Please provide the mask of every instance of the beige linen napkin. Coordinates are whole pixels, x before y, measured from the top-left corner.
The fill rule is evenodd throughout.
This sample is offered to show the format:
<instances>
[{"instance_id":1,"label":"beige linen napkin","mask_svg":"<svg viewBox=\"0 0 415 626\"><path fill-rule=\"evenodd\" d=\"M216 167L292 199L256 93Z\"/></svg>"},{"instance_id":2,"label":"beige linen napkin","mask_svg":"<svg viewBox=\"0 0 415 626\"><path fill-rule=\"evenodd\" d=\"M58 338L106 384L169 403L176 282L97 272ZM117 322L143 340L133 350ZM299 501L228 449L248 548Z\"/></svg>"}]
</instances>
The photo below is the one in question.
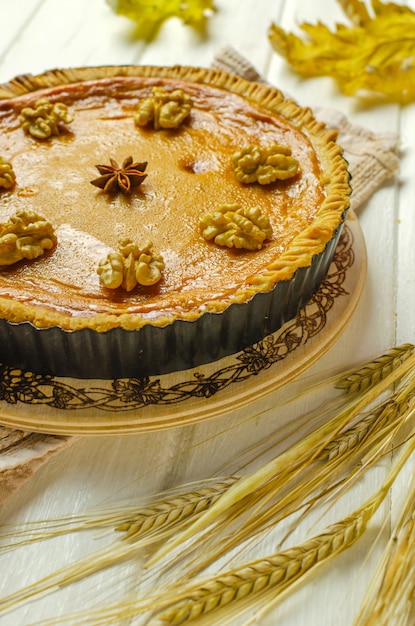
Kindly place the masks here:
<instances>
[{"instance_id":1,"label":"beige linen napkin","mask_svg":"<svg viewBox=\"0 0 415 626\"><path fill-rule=\"evenodd\" d=\"M50 458L69 444L73 438L25 432L0 426L0 505L27 480Z\"/></svg>"},{"instance_id":2,"label":"beige linen napkin","mask_svg":"<svg viewBox=\"0 0 415 626\"><path fill-rule=\"evenodd\" d=\"M344 150L352 177L352 208L356 211L375 191L384 181L392 177L399 167L398 146L398 137L392 133L375 134L363 128L351 124L345 116L335 110L319 108L314 111L317 118L338 131L338 141ZM54 455L70 444L75 438L69 437L46 435L23 432L0 426L0 505ZM216 68L235 73L248 80L263 82L262 77L250 63L233 48L225 47L218 52L212 64Z\"/></svg>"}]
</instances>

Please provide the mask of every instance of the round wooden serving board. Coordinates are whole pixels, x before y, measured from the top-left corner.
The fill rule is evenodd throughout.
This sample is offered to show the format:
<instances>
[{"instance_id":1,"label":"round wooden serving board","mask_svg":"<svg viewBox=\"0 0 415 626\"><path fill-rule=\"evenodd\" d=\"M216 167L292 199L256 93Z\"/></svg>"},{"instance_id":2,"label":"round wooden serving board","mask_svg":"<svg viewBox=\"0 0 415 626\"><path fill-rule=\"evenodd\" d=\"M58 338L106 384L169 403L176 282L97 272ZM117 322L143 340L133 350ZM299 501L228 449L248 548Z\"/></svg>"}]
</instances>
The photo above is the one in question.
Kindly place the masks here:
<instances>
[{"instance_id":1,"label":"round wooden serving board","mask_svg":"<svg viewBox=\"0 0 415 626\"><path fill-rule=\"evenodd\" d=\"M0 365L0 421L3 425L24 430L56 434L79 434L86 435L132 433L159 430L197 422L238 409L272 392L293 379L317 361L333 344L342 332L351 318L361 296L366 276L366 250L363 236L356 216L350 212L327 276L319 290L297 317L257 344L235 355L201 367L152 378L106 380L83 380L45 376Z\"/></svg>"}]
</instances>

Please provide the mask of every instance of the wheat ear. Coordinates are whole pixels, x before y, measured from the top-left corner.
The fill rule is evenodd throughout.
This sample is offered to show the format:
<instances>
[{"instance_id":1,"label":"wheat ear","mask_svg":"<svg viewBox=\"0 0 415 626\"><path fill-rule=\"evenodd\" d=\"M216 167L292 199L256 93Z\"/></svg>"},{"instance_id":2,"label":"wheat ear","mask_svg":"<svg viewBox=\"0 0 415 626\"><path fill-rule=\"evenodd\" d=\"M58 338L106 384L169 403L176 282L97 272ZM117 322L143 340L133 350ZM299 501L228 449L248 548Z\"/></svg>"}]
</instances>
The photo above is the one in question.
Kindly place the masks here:
<instances>
[{"instance_id":1,"label":"wheat ear","mask_svg":"<svg viewBox=\"0 0 415 626\"><path fill-rule=\"evenodd\" d=\"M415 345L407 343L401 346L397 346L391 349L360 367L345 376L342 375L336 382L335 387L343 390L348 393L360 393L373 386L385 378L392 372L399 368L403 363L407 359L415 352Z\"/></svg>"},{"instance_id":2,"label":"wheat ear","mask_svg":"<svg viewBox=\"0 0 415 626\"><path fill-rule=\"evenodd\" d=\"M396 422L404 412L408 409L415 392L412 384L410 384L403 395L394 394L390 399L377 406L370 412L364 416L355 424L342 432L325 446L318 455L318 460L332 460L336 457L342 456L359 447L365 442L369 435L379 431L386 426L393 427Z\"/></svg>"},{"instance_id":3,"label":"wheat ear","mask_svg":"<svg viewBox=\"0 0 415 626\"><path fill-rule=\"evenodd\" d=\"M5 531L9 527L1 527L0 540L13 539L12 543L6 543L0 546L0 553L39 541L45 540L69 533L102 528L109 528L125 533L123 539L135 540L151 533L157 533L199 514L210 506L233 484L238 480L238 476L229 476L221 479L211 479L191 484L194 488L186 492L180 492L175 488L156 495L152 501L133 505L117 505L107 509L95 510L83 515L62 517L52 520L43 520L26 523L20 527L12 526L10 532ZM180 487L184 489L186 485Z\"/></svg>"},{"instance_id":4,"label":"wheat ear","mask_svg":"<svg viewBox=\"0 0 415 626\"><path fill-rule=\"evenodd\" d=\"M318 463L312 463L313 451L311 447L308 462L303 459L297 466L294 460L288 470L275 474L270 480L247 496L239 506L230 507L225 516L218 520L214 533L206 533L201 537L196 535L193 540L193 547L198 547L193 560L188 566L187 575L193 576L231 549L245 542L254 540L255 536L273 526L286 517L303 508L303 517L313 505L324 497L344 489L372 466L384 453L397 433L413 414L410 406L415 390L415 383L413 375L411 371L400 382L391 399L378 405L365 417L348 430L343 431L318 454L313 458ZM363 464L358 462L362 455L370 450L370 457ZM205 546L206 557L200 558L200 545ZM352 459L354 467L349 473L349 465ZM224 532L228 526L231 530L226 536ZM321 461L326 463L321 468Z\"/></svg>"},{"instance_id":5,"label":"wheat ear","mask_svg":"<svg viewBox=\"0 0 415 626\"><path fill-rule=\"evenodd\" d=\"M166 624L177 626L192 621L213 611L240 600L253 599L254 595L272 590L274 599L294 583L316 568L321 566L352 545L363 535L369 522L385 498L392 484L414 450L415 444L412 440L388 475L381 488L359 509L339 522L329 526L327 530L304 542L298 546L281 551L265 559L258 559L238 568L233 569L219 576L203 580L200 585L190 585L181 592L179 587L177 594L182 597L170 607L161 611L149 624Z\"/></svg>"},{"instance_id":6,"label":"wheat ear","mask_svg":"<svg viewBox=\"0 0 415 626\"><path fill-rule=\"evenodd\" d=\"M236 481L238 477L228 477L209 486L178 495L171 496L156 502L150 508L139 508L134 516L129 508L124 518L114 529L123 533L121 543L113 544L105 548L91 553L85 558L60 569L28 586L0 599L0 614L18 606L29 600L33 599L40 594L44 595L61 587L68 585L123 561L137 556L138 550L142 549L155 541L165 540L177 529L181 529L188 521L205 510L214 502ZM108 517L104 519L108 526ZM119 521L120 513L116 513Z\"/></svg>"},{"instance_id":7,"label":"wheat ear","mask_svg":"<svg viewBox=\"0 0 415 626\"><path fill-rule=\"evenodd\" d=\"M252 542L258 534L276 526L281 520L301 510L301 517L305 516L316 502L329 497L333 498L346 489L379 460L388 449L400 430L412 416L414 411L410 401L414 394L414 381L410 379L397 390L389 403L381 403L379 410L374 409L374 414L378 416L378 422L373 425L364 441L350 441L346 430L346 444L342 443L340 437L337 446L336 453L327 459L327 446L325 455L317 455L317 461L323 458L324 466L321 462L305 464L291 475L280 473L245 499L239 508L233 507L226 516L219 521L215 528L216 532L197 537L193 543L197 550L193 560L188 567L187 576L193 576L230 550L237 546ZM202 559L199 554L203 545L206 556ZM282 542L286 540L294 526L283 537ZM228 526L231 530L224 536L224 531ZM369 452L364 462L358 462ZM237 516L242 512L242 520ZM352 460L353 467L349 468Z\"/></svg>"},{"instance_id":8,"label":"wheat ear","mask_svg":"<svg viewBox=\"0 0 415 626\"><path fill-rule=\"evenodd\" d=\"M147 567L151 566L183 542L195 536L200 531L217 519L220 514L225 513L234 505L257 490L280 473L288 473L298 471L298 467L315 459L328 442L353 418L357 415L376 397L415 367L415 354L410 354L398 367L394 367L386 376L377 382L374 389L366 389L359 394L357 398L347 403L340 412L301 441L296 444L264 465L258 470L245 476L238 481L220 497L214 505L185 530L165 545L154 555L148 560Z\"/></svg>"},{"instance_id":9,"label":"wheat ear","mask_svg":"<svg viewBox=\"0 0 415 626\"><path fill-rule=\"evenodd\" d=\"M411 440L391 470L379 490L353 513L340 521L331 525L323 532L294 547L278 552L267 557L249 562L239 567L230 569L222 574L202 579L190 580L175 583L151 590L146 598L131 600L126 599L108 606L81 612L44 622L49 625L66 622L75 623L113 624L152 611L152 616L145 622L149 626L179 626L199 619L208 618L210 623L225 623L223 618L218 618L215 612L222 608L233 609L235 615L239 606L239 616L248 607L255 607L268 592L272 593L272 605L279 601L293 586L351 546L363 535L370 521L387 495L391 486L415 448L415 441Z\"/></svg>"},{"instance_id":10,"label":"wheat ear","mask_svg":"<svg viewBox=\"0 0 415 626\"><path fill-rule=\"evenodd\" d=\"M149 533L153 534L160 530L164 530L196 516L207 509L240 478L232 476L215 483L211 486L173 496L168 497L163 500L157 501L150 506L140 510L135 514L116 526L114 530L124 532L123 541L134 542L144 534Z\"/></svg>"}]
</instances>

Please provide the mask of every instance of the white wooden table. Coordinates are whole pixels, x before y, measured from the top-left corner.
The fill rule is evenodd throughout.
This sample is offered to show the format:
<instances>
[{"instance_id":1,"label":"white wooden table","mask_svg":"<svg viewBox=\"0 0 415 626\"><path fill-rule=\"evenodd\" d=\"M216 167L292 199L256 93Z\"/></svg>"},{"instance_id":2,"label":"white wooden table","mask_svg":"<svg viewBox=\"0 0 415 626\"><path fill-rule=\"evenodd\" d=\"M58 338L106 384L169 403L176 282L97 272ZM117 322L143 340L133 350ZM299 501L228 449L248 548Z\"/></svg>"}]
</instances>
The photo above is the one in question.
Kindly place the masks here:
<instances>
[{"instance_id":1,"label":"white wooden table","mask_svg":"<svg viewBox=\"0 0 415 626\"><path fill-rule=\"evenodd\" d=\"M227 43L243 54L272 83L293 96L301 105L333 107L346 114L351 121L375 131L391 130L400 134L402 145L401 169L396 179L380 189L357 213L367 246L368 272L365 288L356 311L345 332L311 369L311 373L335 371L360 363L399 343L414 342L415 314L415 248L413 241L415 222L415 104L402 108L394 104L361 109L356 99L341 95L331 78L302 80L272 51L266 34L272 20L293 31L303 21L344 22L345 18L335 0L317 0L307 3L300 0L216 0L217 12L210 18L207 35L203 38L177 20L168 21L151 44L133 39L134 24L114 14L103 0L1 0L2 34L0 41L0 83L22 73L39 73L50 68L113 64L188 64L209 66L217 50ZM10 498L1 513L1 522L7 524L57 516L155 492L174 485L211 476L240 450L278 430L295 414L306 411L308 400L301 399L288 410L278 408L284 393L279 390L251 408L256 419L246 420L249 411L236 411L201 423L171 430L123 436L82 437L44 466L17 494ZM308 626L351 626L383 544L371 549L375 533L405 486L414 468L411 462L375 521L374 531L302 586L270 614L261 620L261 625ZM0 556L0 597L85 554L99 545L92 535L77 533ZM92 600L105 602L110 576L116 576L118 598L133 588L131 564L125 565L125 586L118 575L106 572L0 617L1 626L27 625L54 616L62 616ZM371 493L388 467L387 459L356 488L360 496ZM328 513L327 522L342 516L340 509ZM415 0L408 3L415 9Z\"/></svg>"}]
</instances>

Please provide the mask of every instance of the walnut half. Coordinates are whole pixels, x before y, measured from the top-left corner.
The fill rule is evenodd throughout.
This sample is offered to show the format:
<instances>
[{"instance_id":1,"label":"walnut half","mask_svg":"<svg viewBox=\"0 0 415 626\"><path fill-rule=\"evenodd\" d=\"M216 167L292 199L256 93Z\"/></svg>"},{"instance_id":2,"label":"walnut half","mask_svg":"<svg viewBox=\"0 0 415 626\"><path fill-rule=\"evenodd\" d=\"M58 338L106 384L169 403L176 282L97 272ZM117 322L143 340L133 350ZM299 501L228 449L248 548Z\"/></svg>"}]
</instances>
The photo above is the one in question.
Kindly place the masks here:
<instances>
[{"instance_id":1,"label":"walnut half","mask_svg":"<svg viewBox=\"0 0 415 626\"><path fill-rule=\"evenodd\" d=\"M160 87L153 87L152 92L152 96L141 101L137 109L134 119L135 123L139 126L145 126L153 122L154 130L159 130L160 128L169 129L178 127L190 113L192 105L192 98L180 89L169 92Z\"/></svg>"},{"instance_id":2,"label":"walnut half","mask_svg":"<svg viewBox=\"0 0 415 626\"><path fill-rule=\"evenodd\" d=\"M250 145L235 153L232 157L232 162L236 178L241 182L246 183L252 183L257 182L262 185L272 183L278 180L285 180L296 175L299 169L299 163L291 154L291 148L278 144L273 144L266 147L262 147Z\"/></svg>"},{"instance_id":3,"label":"walnut half","mask_svg":"<svg viewBox=\"0 0 415 626\"><path fill-rule=\"evenodd\" d=\"M106 259L102 259L99 263L97 271L99 275L101 283L106 287L110 289L115 289L121 287L127 291L131 291L139 284L143 286L150 286L156 284L161 278L161 273L165 266L162 257L154 255L152 251L152 243L148 242L141 248L129 239L124 237L119 243L119 252L109 254Z\"/></svg>"},{"instance_id":4,"label":"walnut half","mask_svg":"<svg viewBox=\"0 0 415 626\"><path fill-rule=\"evenodd\" d=\"M12 165L7 160L0 156L0 188L10 189L14 186L16 181L16 177Z\"/></svg>"},{"instance_id":5,"label":"walnut half","mask_svg":"<svg viewBox=\"0 0 415 626\"><path fill-rule=\"evenodd\" d=\"M11 265L23 259L32 260L44 254L45 250L51 249L57 244L57 239L52 225L42 217L33 211L19 211L11 217L7 223L0 224L0 265Z\"/></svg>"},{"instance_id":6,"label":"walnut half","mask_svg":"<svg viewBox=\"0 0 415 626\"><path fill-rule=\"evenodd\" d=\"M70 114L66 105L60 102L52 104L47 98L43 98L36 101L35 108L29 107L22 108L20 119L23 130L32 136L37 139L47 139L54 135L59 135L60 131L60 122L68 123L72 122L73 118Z\"/></svg>"},{"instance_id":7,"label":"walnut half","mask_svg":"<svg viewBox=\"0 0 415 626\"><path fill-rule=\"evenodd\" d=\"M215 244L228 247L243 248L249 250L256 250L261 249L264 241L272 236L272 230L268 216L264 215L259 209L254 207L246 209L241 208L238 204L224 204L214 213L205 216L201 221L202 236L208 241L213 240Z\"/></svg>"}]
</instances>

